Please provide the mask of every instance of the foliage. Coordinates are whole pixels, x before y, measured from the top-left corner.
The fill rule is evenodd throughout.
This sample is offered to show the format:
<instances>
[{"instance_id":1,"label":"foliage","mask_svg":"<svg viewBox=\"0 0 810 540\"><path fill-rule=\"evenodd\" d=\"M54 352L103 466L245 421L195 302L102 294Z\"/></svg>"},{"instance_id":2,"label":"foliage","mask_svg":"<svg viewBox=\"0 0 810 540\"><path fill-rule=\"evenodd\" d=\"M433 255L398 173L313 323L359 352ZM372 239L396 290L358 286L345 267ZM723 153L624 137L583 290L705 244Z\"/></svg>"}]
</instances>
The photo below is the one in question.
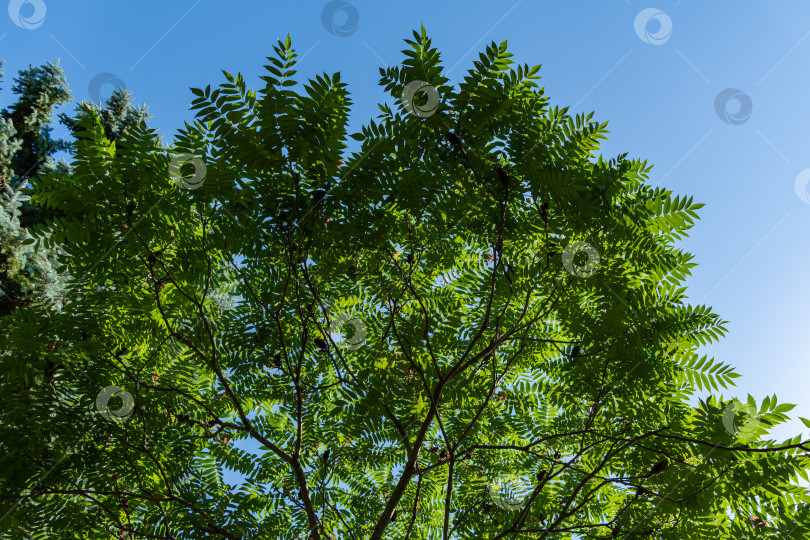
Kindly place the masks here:
<instances>
[{"instance_id":1,"label":"foliage","mask_svg":"<svg viewBox=\"0 0 810 540\"><path fill-rule=\"evenodd\" d=\"M17 306L33 302L60 309L62 288L54 253L33 246L34 240L28 229L35 222L42 220L42 210L30 204L24 191L30 178L35 175L67 171L66 163L54 163L53 154L66 148L64 141L51 139L51 117L56 107L69 101L71 93L67 90L63 72L58 63L32 67L20 71L12 90L18 97L15 103L0 112L0 316L7 314Z\"/></svg>"},{"instance_id":2,"label":"foliage","mask_svg":"<svg viewBox=\"0 0 810 540\"><path fill-rule=\"evenodd\" d=\"M489 45L456 90L443 75L440 56L423 29L413 35L401 66L381 70L381 84L394 100L348 144L349 93L338 75L322 74L295 91L295 57L289 38L276 46L259 93L248 89L242 76L228 73L217 88L192 89L196 120L179 131L170 149L143 123L115 140L95 109L77 117L72 175L50 174L34 180L33 203L62 214L39 238L44 248L62 244L71 279L63 313L46 313L26 305L5 316L0 338L13 356L2 357L1 425L2 528L7 536L45 537L48 528L67 538L573 538L577 537L740 538L766 534L799 539L810 531L807 492L796 483L810 467L810 442L796 438L780 444L766 438L769 428L786 420L791 405L734 401L713 394L690 406L698 391L728 389L737 375L728 365L698 355L699 348L723 336L725 323L706 306L687 306L682 284L695 264L675 244L693 224L701 204L646 183L650 167L643 161L597 155L607 124L551 106L537 83L539 66L514 66L505 43ZM430 84L415 104L424 112L435 88L440 105L419 116L401 102L414 80ZM25 383L21 359L49 363L48 377ZM237 487L223 482L226 468L245 478ZM198 155L196 169L179 163ZM107 409L101 397L117 394ZM204 182L190 182L204 168Z\"/></svg>"},{"instance_id":3,"label":"foliage","mask_svg":"<svg viewBox=\"0 0 810 540\"><path fill-rule=\"evenodd\" d=\"M62 69L57 62L37 67L30 67L19 72L11 91L19 96L13 104L0 112L0 316L6 315L20 305L34 303L57 310L61 309L64 277L57 260L61 253L56 245L49 250L34 246L36 236L47 233L47 229L37 226L56 217L64 217L69 209L65 208L49 212L41 207L30 203L26 188L30 180L40 175L71 175L71 169L65 161L55 162L53 156L58 152L70 149L70 142L52 138L52 118L57 107L68 103L71 97ZM77 130L73 118L89 114L90 110L98 109L107 137L113 139L122 138L132 126L146 122L148 115L146 107L133 107L131 93L120 88L105 102L98 105L81 101L72 116L61 112L59 118L74 134Z\"/></svg>"},{"instance_id":4,"label":"foliage","mask_svg":"<svg viewBox=\"0 0 810 540\"><path fill-rule=\"evenodd\" d=\"M121 139L127 135L131 129L144 123L149 119L148 108L144 105L138 107L133 104L132 93L123 88L117 88L105 102L98 105L91 102L82 101L76 108L73 117L66 114L59 114L60 122L66 125L74 135L80 130L77 119L88 115L94 110L98 110L100 119L105 131L105 135L108 139L115 140Z\"/></svg>"}]
</instances>

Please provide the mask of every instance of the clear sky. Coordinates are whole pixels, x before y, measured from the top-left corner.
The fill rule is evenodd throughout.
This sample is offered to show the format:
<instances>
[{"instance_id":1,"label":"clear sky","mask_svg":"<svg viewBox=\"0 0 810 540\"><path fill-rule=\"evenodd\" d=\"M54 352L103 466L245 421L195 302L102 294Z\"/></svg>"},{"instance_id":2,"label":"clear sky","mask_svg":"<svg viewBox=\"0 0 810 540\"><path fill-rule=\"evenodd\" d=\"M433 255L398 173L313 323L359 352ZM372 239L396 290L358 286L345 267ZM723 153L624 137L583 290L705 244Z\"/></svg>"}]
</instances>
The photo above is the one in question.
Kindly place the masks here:
<instances>
[{"instance_id":1,"label":"clear sky","mask_svg":"<svg viewBox=\"0 0 810 540\"><path fill-rule=\"evenodd\" d=\"M799 174L810 167L810 23L810 2L796 0L778 2L663 0L650 5L636 0L543 1L537 0L391 1L351 0L325 25L322 15L327 1L286 2L189 0L121 2L36 0L11 0L8 17L0 11L0 59L6 59L0 104L11 102L10 79L20 68L60 59L76 100L108 95L119 80L151 109L151 125L160 128L169 143L175 130L191 119L189 87L224 82L219 69L242 73L255 89L273 44L289 33L299 54L299 81L322 72L340 71L355 104L351 127L354 131L378 113L376 103L387 98L378 84L380 67L401 62L405 39L424 22L455 85L487 43L507 40L517 62L544 65L539 73L552 105L571 106L574 113L595 111L595 120L609 121L610 137L603 149L607 158L626 152L655 164L650 181L706 204L684 247L696 256L689 292L692 303L708 303L729 323L729 336L706 351L741 372L735 395L753 394L759 402L770 393L799 406L790 414L810 417L810 309L809 200ZM809 431L796 422L776 432L781 439Z\"/></svg>"}]
</instances>

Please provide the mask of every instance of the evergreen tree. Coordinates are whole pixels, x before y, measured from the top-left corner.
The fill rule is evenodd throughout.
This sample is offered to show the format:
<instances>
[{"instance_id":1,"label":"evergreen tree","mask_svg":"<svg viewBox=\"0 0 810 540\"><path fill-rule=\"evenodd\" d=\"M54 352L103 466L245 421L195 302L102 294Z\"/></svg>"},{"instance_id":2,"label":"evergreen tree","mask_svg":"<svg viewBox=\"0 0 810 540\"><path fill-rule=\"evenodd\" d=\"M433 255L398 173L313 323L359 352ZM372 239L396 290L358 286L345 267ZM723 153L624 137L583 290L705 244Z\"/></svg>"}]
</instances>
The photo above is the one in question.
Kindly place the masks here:
<instances>
[{"instance_id":1,"label":"evergreen tree","mask_svg":"<svg viewBox=\"0 0 810 540\"><path fill-rule=\"evenodd\" d=\"M6 315L16 307L28 302L46 303L58 310L61 305L62 285L58 274L55 253L36 244L29 227L44 220L41 209L31 204L25 190L31 177L36 175L66 173L69 167L63 162L56 163L53 158L54 153L67 148L65 142L51 138L53 112L57 106L67 103L71 97L59 61L38 67L30 67L20 71L11 89L18 97L14 103L0 112L0 316Z\"/></svg>"},{"instance_id":2,"label":"evergreen tree","mask_svg":"<svg viewBox=\"0 0 810 540\"><path fill-rule=\"evenodd\" d=\"M114 91L105 103L97 105L91 102L82 101L77 107L72 117L65 114L60 114L60 121L69 128L74 135L80 130L78 120L93 114L93 111L99 111L99 117L105 131L105 136L110 140L116 141L122 139L134 127L144 124L149 118L148 110L145 104L139 107L133 104L132 93L125 89L119 88Z\"/></svg>"}]
</instances>

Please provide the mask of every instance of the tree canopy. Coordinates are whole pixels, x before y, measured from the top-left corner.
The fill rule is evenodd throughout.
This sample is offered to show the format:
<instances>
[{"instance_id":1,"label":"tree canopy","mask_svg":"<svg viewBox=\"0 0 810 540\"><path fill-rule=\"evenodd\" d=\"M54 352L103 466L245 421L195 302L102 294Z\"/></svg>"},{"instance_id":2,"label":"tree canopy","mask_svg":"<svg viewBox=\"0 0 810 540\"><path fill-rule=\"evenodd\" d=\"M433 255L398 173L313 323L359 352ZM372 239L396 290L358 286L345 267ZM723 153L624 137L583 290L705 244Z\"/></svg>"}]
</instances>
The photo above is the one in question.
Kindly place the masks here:
<instances>
[{"instance_id":1,"label":"tree canopy","mask_svg":"<svg viewBox=\"0 0 810 540\"><path fill-rule=\"evenodd\" d=\"M30 229L39 249L57 250L67 277L62 310L21 304L0 319L0 530L7 537L206 539L210 538L444 538L743 538L758 534L800 539L810 532L810 497L798 481L808 477L810 442L799 437L779 443L767 437L770 427L785 421L792 405L719 396L738 376L731 367L699 353L701 347L724 336L724 323L707 305L688 306L683 283L696 264L676 245L694 223L700 204L647 182L651 166L626 154L607 159L598 152L608 124L551 104L538 84L539 66L515 65L505 43L488 45L457 87L445 77L439 53L423 28L408 40L401 65L380 70L380 84L390 96L377 119L349 135L350 95L338 72L297 84L292 40L278 41L257 92L230 72L217 87L192 88L194 118L166 145L142 118L117 131L96 107L80 107L72 120L71 170L53 169L30 179L30 201L48 217ZM226 469L243 479L235 486L225 483Z\"/></svg>"}]
</instances>

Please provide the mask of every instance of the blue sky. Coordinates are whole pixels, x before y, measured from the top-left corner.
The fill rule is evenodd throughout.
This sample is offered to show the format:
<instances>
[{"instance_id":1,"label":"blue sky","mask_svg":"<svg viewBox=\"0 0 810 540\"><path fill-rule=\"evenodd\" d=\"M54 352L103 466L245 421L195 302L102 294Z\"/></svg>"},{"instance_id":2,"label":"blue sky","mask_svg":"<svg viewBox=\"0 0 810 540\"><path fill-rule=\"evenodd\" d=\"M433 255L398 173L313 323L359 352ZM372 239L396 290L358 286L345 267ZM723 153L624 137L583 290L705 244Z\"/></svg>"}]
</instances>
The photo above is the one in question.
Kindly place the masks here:
<instances>
[{"instance_id":1,"label":"blue sky","mask_svg":"<svg viewBox=\"0 0 810 540\"><path fill-rule=\"evenodd\" d=\"M779 3L677 0L642 3L637 0L541 1L388 2L353 0L332 22L340 28L349 10L359 17L356 28L342 37L329 32L321 19L326 1L281 2L192 0L121 2L11 0L9 17L0 12L0 59L6 59L0 104L11 101L10 78L21 68L60 58L75 99L90 99L92 80L118 79L151 109L152 122L170 142L173 132L191 119L189 87L223 82L220 69L242 73L255 89L274 42L289 33L299 54L299 81L319 73L340 71L355 101L350 125L354 131L378 113L376 102L387 99L378 83L380 67L401 62L405 39L423 23L439 50L452 82L457 83L486 44L507 40L517 62L543 65L540 74L552 105L571 106L574 113L595 111L595 120L609 121L610 137L602 149L607 158L626 151L655 165L650 181L706 204L684 245L699 265L688 284L692 303L708 303L729 323L729 336L706 351L743 374L733 395L753 394L759 400L770 394L799 405L791 414L809 417L810 294L808 234L810 223L809 197L795 186L796 177L810 166L810 97L810 2L784 0ZM775 432L782 438L808 431L798 421ZM731 87L736 96L717 112L716 97ZM100 95L110 95L112 84L101 85Z\"/></svg>"}]
</instances>

